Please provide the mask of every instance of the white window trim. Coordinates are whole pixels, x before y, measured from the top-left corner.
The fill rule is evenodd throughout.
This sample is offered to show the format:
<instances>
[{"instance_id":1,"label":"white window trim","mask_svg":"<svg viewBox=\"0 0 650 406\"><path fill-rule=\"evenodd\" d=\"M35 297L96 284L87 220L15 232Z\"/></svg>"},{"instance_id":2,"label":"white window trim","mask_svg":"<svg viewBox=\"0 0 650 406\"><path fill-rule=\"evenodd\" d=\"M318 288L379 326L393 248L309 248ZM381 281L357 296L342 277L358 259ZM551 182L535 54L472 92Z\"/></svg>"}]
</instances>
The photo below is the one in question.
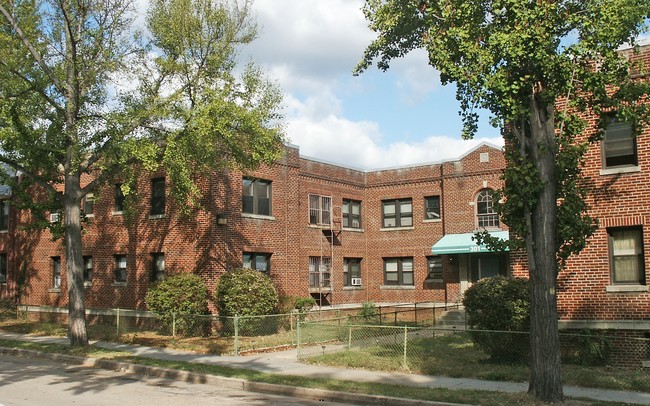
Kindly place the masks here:
<instances>
[{"instance_id":1,"label":"white window trim","mask_svg":"<svg viewBox=\"0 0 650 406\"><path fill-rule=\"evenodd\" d=\"M603 169L600 170L600 175L602 176L622 174L627 173L631 173L640 172L641 170L641 166L639 165L634 165L630 166L625 166L615 167Z\"/></svg>"}]
</instances>

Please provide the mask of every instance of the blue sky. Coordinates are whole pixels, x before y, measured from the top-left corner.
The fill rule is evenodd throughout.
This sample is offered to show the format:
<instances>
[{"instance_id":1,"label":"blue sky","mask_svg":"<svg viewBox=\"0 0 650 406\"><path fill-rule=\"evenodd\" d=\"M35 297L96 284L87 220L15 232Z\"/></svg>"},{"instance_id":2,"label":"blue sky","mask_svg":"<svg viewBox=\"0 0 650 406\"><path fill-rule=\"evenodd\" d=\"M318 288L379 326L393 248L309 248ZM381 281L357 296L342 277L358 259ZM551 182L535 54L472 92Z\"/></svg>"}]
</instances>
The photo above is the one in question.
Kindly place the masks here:
<instances>
[{"instance_id":1,"label":"blue sky","mask_svg":"<svg viewBox=\"0 0 650 406\"><path fill-rule=\"evenodd\" d=\"M353 69L374 37L361 11L363 0L331 0L315 1L293 0L255 0L254 9L259 26L259 38L240 52L243 59L251 58L265 69L271 78L278 81L285 93L286 133L291 143L300 147L301 155L361 169L374 169L446 160L458 157L482 141L503 145L498 130L487 124L488 114L484 114L476 139L468 142L461 139L461 121L458 113L459 107L453 86L441 86L437 72L427 64L426 52L415 52L394 63L386 74L373 68L358 77L351 76Z\"/></svg>"}]
</instances>

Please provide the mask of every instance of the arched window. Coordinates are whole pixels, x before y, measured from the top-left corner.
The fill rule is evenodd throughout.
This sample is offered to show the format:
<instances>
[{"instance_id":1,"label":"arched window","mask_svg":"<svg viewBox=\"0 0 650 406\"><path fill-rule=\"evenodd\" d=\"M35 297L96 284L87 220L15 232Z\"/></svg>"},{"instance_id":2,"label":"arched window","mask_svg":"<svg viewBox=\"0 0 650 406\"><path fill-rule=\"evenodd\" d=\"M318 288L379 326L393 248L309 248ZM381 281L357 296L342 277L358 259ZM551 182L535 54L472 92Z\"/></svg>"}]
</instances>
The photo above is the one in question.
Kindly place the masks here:
<instances>
[{"instance_id":1,"label":"arched window","mask_svg":"<svg viewBox=\"0 0 650 406\"><path fill-rule=\"evenodd\" d=\"M479 228L490 228L499 227L499 215L495 212L493 204L493 189L482 189L478 194L476 199L477 215L477 224Z\"/></svg>"}]
</instances>

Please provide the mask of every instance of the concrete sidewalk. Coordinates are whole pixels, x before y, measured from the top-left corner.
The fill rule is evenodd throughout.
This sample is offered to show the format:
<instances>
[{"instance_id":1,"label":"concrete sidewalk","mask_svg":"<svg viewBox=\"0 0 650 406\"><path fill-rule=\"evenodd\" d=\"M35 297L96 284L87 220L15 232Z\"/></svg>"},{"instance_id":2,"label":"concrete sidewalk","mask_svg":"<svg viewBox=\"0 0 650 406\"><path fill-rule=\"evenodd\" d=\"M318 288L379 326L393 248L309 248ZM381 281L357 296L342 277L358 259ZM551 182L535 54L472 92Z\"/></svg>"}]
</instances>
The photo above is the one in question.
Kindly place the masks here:
<instances>
[{"instance_id":1,"label":"concrete sidewalk","mask_svg":"<svg viewBox=\"0 0 650 406\"><path fill-rule=\"evenodd\" d=\"M157 359L189 362L255 370L275 374L369 382L407 386L456 389L467 389L506 392L527 392L528 383L520 383L459 378L440 377L396 372L387 372L340 368L299 363L296 350L292 350L243 356L229 356L207 355L184 351L107 342L95 342L94 345L104 348L125 351L138 356ZM650 404L650 394L646 393L564 386L564 396L632 404ZM0 332L0 338L38 342L69 344L68 340L64 338L33 336Z\"/></svg>"}]
</instances>

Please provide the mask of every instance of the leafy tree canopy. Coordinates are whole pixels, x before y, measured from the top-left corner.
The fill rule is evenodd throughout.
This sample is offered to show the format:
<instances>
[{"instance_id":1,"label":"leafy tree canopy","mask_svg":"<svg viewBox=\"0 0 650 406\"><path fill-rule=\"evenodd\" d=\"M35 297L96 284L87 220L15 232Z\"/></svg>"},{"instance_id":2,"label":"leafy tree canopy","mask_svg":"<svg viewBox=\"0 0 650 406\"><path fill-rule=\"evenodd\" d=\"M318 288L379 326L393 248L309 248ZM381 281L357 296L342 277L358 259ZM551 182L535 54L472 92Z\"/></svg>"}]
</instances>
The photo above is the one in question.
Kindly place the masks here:
<instances>
[{"instance_id":1,"label":"leafy tree canopy","mask_svg":"<svg viewBox=\"0 0 650 406\"><path fill-rule=\"evenodd\" d=\"M86 345L82 269L80 203L82 197L119 177L124 181L123 193L133 195L135 179L139 173L165 168L171 192L187 211L195 206L199 194L194 175L225 167L252 168L280 157L283 139L279 112L281 93L252 62L237 75L236 50L255 39L256 27L250 16L251 0L150 0L143 27L137 17L136 2L129 0L3 0L0 4L0 161L12 170L0 173L0 181L13 187L14 203L31 209L40 219L36 226L50 226L41 213L46 210L62 209L63 221L56 226L65 239L71 344Z\"/></svg>"}]
</instances>

